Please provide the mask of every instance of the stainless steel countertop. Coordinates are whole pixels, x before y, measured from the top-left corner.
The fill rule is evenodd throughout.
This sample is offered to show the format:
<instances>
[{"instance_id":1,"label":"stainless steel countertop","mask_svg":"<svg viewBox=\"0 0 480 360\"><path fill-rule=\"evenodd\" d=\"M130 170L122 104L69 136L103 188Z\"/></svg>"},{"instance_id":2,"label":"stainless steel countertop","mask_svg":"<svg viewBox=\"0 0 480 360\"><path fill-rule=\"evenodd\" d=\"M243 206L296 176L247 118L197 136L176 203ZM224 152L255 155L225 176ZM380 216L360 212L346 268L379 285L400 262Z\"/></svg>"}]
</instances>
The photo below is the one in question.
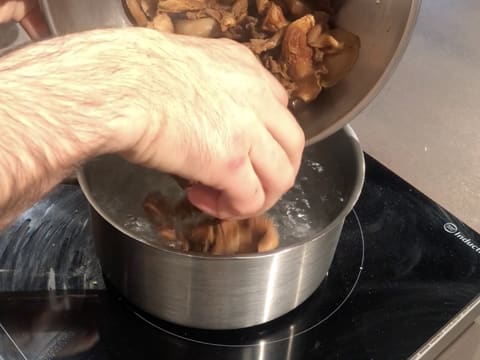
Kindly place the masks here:
<instances>
[{"instance_id":1,"label":"stainless steel countertop","mask_svg":"<svg viewBox=\"0 0 480 360\"><path fill-rule=\"evenodd\" d=\"M449 0L423 0L422 8L414 34L406 53L394 75L380 94L366 110L352 123L366 151L480 233L480 50L477 37L480 32L480 2L476 0L453 1Z\"/></svg>"}]
</instances>

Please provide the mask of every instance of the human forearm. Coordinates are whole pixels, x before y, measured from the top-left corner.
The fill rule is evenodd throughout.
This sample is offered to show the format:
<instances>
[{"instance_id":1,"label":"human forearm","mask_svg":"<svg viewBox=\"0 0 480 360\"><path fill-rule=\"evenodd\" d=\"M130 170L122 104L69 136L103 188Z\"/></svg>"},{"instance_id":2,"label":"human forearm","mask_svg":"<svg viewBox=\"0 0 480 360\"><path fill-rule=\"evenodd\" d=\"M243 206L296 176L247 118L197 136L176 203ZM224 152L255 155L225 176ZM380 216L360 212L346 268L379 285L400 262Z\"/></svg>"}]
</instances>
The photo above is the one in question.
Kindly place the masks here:
<instances>
[{"instance_id":1,"label":"human forearm","mask_svg":"<svg viewBox=\"0 0 480 360\"><path fill-rule=\"evenodd\" d=\"M188 198L199 208L217 217L245 217L265 211L292 185L299 167L304 143L304 136L300 127L286 107L288 96L283 88L246 47L232 41L179 36L140 28L128 28L92 31L48 40L15 52L0 60L0 127L7 129L0 134L0 171L4 174L0 190L0 226L17 214L20 209L38 198L81 161L95 155L118 152L131 161L192 180L197 184L188 190Z\"/></svg>"},{"instance_id":2,"label":"human forearm","mask_svg":"<svg viewBox=\"0 0 480 360\"><path fill-rule=\"evenodd\" d=\"M9 108L8 112L12 115L6 115L5 107L0 104L0 127L2 131L0 142L0 171L1 175L0 186L0 228L6 225L22 210L49 190L65 176L72 171L77 164L94 152L95 143L99 143L101 139L95 135L90 135L91 141L87 144L82 142L81 138L87 138L88 134L80 135L54 119L50 119ZM85 131L82 126L78 126L80 131Z\"/></svg>"},{"instance_id":3,"label":"human forearm","mask_svg":"<svg viewBox=\"0 0 480 360\"><path fill-rule=\"evenodd\" d=\"M105 71L97 73L95 63L98 59L97 55L78 57L78 53L92 51L108 54L111 50L118 56L119 52L112 49L112 45L100 45L106 35L100 33L81 38L77 37L53 39L18 51L0 60L0 174L0 228L10 221L24 208L40 197L85 159L106 152L121 150L118 140L114 137L116 124L125 120L125 116L128 112L128 97L135 90L122 78L122 83L116 83L115 76L109 82L105 78ZM121 68L121 59L109 62L111 67L111 73L129 70ZM118 103L123 103L127 108L119 109Z\"/></svg>"}]
</instances>

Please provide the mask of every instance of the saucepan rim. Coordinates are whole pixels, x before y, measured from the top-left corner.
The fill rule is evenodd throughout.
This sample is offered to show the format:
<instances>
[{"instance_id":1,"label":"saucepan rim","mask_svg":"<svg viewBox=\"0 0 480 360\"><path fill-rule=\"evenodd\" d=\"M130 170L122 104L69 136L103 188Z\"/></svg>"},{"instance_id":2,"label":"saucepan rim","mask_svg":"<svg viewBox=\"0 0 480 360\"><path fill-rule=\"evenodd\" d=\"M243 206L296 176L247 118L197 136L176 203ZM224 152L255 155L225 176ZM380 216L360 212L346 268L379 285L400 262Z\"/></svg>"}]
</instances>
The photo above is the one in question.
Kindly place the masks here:
<instances>
[{"instance_id":1,"label":"saucepan rim","mask_svg":"<svg viewBox=\"0 0 480 360\"><path fill-rule=\"evenodd\" d=\"M82 166L77 171L77 177L81 190L91 206L105 222L132 240L149 247L156 251L170 252L172 255L185 257L193 259L213 260L239 260L263 258L286 253L298 248L309 242L317 241L329 233L341 223L353 209L359 198L363 187L365 175L365 161L363 152L358 138L350 125L347 125L339 131L345 132L345 135L350 138L353 151L354 160L358 168L353 188L350 195L343 208L335 218L325 227L312 237L287 246L278 248L267 252L232 255L208 255L196 253L188 253L166 247L157 246L134 234L129 231L124 227L119 225L108 216L102 209L92 195L88 186Z\"/></svg>"}]
</instances>

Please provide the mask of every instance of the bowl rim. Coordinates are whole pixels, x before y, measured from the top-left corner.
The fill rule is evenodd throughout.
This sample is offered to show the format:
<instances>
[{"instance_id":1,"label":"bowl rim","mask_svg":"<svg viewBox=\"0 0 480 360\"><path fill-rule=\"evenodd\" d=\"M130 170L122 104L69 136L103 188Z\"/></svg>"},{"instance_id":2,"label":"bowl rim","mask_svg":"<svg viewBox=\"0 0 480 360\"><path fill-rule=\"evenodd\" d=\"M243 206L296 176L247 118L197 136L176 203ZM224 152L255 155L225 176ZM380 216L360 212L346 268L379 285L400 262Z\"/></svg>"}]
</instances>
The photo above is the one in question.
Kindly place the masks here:
<instances>
[{"instance_id":1,"label":"bowl rim","mask_svg":"<svg viewBox=\"0 0 480 360\"><path fill-rule=\"evenodd\" d=\"M331 125L319 133L306 140L306 146L309 146L328 137L336 132L349 123L367 107L376 97L388 82L391 77L398 66L404 55L412 37L421 7L422 0L411 0L411 4L409 14L405 26L405 30L385 69L374 85L360 101L346 114Z\"/></svg>"},{"instance_id":2,"label":"bowl rim","mask_svg":"<svg viewBox=\"0 0 480 360\"><path fill-rule=\"evenodd\" d=\"M343 227L343 223L348 214L352 211L360 196L363 188L365 177L365 161L364 154L357 136L351 126L347 125L341 130L350 141L352 148L354 160L358 167L355 176L354 183L351 194L342 209L332 221L325 227L309 238L284 247L280 247L267 252L232 255L217 255L193 253L184 252L166 247L156 246L119 225L107 214L101 209L89 190L86 178L83 170L84 166L77 169L77 178L81 189L89 204L106 223L114 228L129 239L152 249L152 250L171 253L173 255L180 256L192 259L214 260L235 260L258 259L284 254L304 246L307 243L317 241L327 235L338 226Z\"/></svg>"}]
</instances>

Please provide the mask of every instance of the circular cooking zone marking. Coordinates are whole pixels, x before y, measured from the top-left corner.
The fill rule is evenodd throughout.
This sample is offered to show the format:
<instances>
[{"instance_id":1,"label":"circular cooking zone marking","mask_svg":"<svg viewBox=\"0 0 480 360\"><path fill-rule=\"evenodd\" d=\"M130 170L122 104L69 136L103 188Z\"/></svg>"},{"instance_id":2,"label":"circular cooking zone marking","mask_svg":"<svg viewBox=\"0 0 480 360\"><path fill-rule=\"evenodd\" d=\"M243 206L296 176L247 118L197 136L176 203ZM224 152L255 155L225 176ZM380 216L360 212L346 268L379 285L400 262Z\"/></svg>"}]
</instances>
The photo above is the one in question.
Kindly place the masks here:
<instances>
[{"instance_id":1,"label":"circular cooking zone marking","mask_svg":"<svg viewBox=\"0 0 480 360\"><path fill-rule=\"evenodd\" d=\"M264 324L249 328L234 330L204 330L187 328L164 322L146 314L142 314L133 309L135 315L158 330L166 334L186 341L210 346L238 348L264 346L285 341L290 341L294 338L301 336L314 329L326 321L342 308L353 292L360 278L363 268L365 253L365 241L359 217L354 209L351 214L346 218L342 233L333 262L326 277L318 289L302 304L295 309L279 318Z\"/></svg>"}]
</instances>

